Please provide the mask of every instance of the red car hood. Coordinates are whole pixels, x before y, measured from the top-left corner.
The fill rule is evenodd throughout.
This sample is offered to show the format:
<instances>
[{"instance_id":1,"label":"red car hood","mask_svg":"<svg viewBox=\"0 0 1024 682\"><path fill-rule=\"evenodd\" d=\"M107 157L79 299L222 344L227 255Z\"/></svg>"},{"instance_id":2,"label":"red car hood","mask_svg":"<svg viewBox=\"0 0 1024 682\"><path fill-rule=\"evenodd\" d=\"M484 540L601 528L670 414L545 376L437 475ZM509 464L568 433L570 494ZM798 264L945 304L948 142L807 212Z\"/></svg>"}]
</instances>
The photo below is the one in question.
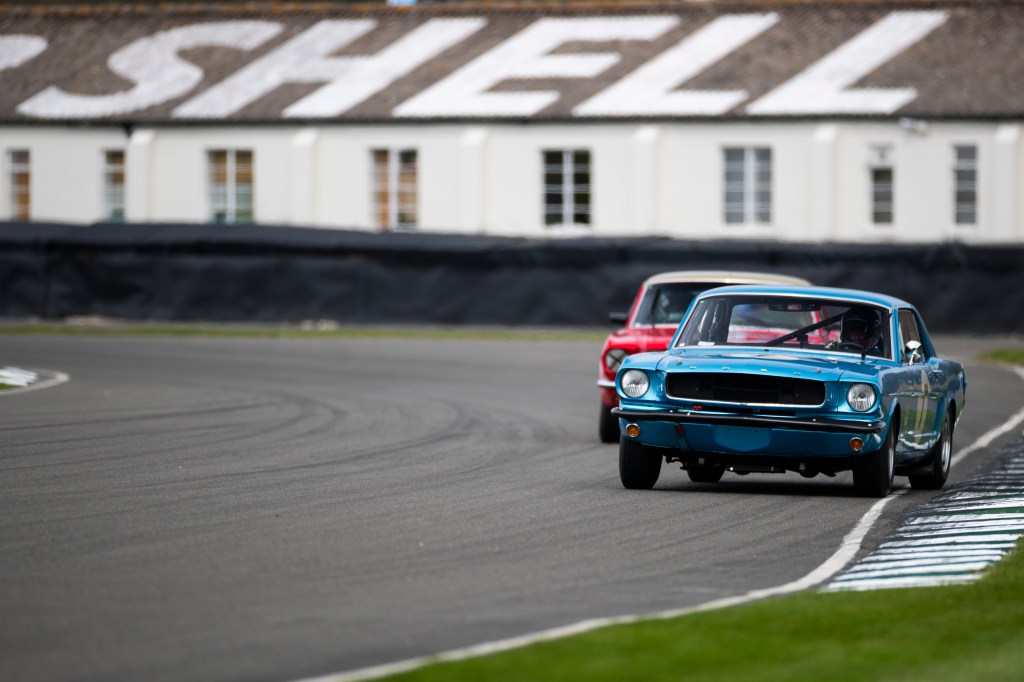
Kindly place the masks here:
<instances>
[{"instance_id":1,"label":"red car hood","mask_svg":"<svg viewBox=\"0 0 1024 682\"><path fill-rule=\"evenodd\" d=\"M607 348L622 348L627 350L631 353L666 350L676 331L677 326L662 326L658 327L640 327L620 329L609 336L606 342Z\"/></svg>"}]
</instances>

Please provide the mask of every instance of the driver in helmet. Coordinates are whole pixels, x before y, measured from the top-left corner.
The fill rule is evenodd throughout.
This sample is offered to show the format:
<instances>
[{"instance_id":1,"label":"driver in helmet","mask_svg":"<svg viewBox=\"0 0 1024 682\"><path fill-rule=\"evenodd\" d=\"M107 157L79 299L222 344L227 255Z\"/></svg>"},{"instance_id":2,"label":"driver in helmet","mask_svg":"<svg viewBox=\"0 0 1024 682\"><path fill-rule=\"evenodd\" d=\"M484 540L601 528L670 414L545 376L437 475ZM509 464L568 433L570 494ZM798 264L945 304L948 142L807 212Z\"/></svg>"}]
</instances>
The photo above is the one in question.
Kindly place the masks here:
<instances>
[{"instance_id":1,"label":"driver in helmet","mask_svg":"<svg viewBox=\"0 0 1024 682\"><path fill-rule=\"evenodd\" d=\"M840 323L840 337L839 341L832 340L825 347L832 350L838 348L844 343L852 343L873 353L876 348L866 349L866 345L875 335L878 329L878 318L876 313L866 308L860 307L852 307L843 314Z\"/></svg>"}]
</instances>

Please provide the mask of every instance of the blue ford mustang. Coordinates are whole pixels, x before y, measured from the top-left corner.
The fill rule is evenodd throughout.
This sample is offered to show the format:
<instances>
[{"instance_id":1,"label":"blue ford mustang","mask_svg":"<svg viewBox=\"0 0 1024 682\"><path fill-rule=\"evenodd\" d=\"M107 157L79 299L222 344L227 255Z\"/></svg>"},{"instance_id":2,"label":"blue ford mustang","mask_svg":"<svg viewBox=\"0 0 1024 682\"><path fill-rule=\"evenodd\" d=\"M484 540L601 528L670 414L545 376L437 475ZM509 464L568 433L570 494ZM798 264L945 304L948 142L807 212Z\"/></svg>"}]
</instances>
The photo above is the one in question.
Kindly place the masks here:
<instances>
[{"instance_id":1,"label":"blue ford mustang","mask_svg":"<svg viewBox=\"0 0 1024 682\"><path fill-rule=\"evenodd\" d=\"M727 470L738 474L793 471L809 477L852 469L856 491L862 496L885 497L892 488L894 475L907 475L914 488L940 489L948 478L953 431L965 405L966 377L961 363L938 357L918 310L902 300L870 292L822 287L736 286L711 289L694 300L666 351L628 356L615 377L620 406L612 411L620 423L619 477L626 488L650 489L656 482L663 462L679 462L693 482L716 483Z\"/></svg>"}]
</instances>

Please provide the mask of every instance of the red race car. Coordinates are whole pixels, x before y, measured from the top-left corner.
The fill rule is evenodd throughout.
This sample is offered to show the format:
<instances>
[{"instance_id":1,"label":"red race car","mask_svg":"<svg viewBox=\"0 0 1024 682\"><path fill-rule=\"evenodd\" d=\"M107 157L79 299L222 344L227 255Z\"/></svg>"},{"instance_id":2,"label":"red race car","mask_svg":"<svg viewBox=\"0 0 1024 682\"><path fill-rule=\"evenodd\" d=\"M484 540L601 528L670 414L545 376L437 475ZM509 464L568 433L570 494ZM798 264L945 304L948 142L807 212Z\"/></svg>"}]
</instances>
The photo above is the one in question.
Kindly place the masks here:
<instances>
[{"instance_id":1,"label":"red race car","mask_svg":"<svg viewBox=\"0 0 1024 682\"><path fill-rule=\"evenodd\" d=\"M740 284L773 284L810 285L807 280L790 276L761 273L721 271L678 271L654 275L643 282L628 313L611 313L608 321L626 325L608 336L600 352L598 384L601 396L599 434L602 441L608 443L618 443L620 436L618 419L611 417L610 409L619 405L615 385L616 372L625 357L634 353L665 350L693 299L703 291L720 286Z\"/></svg>"}]
</instances>

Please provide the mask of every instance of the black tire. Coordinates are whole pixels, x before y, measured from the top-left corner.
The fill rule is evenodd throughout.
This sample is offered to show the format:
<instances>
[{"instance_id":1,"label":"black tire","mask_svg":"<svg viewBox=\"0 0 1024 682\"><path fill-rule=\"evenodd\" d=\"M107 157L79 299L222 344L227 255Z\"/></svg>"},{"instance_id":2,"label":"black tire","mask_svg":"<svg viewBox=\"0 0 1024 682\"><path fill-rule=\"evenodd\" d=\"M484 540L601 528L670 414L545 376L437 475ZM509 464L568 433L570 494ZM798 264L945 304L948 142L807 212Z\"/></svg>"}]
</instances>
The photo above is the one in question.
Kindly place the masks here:
<instances>
[{"instance_id":1,"label":"black tire","mask_svg":"<svg viewBox=\"0 0 1024 682\"><path fill-rule=\"evenodd\" d=\"M619 458L619 469L621 484L628 489L651 489L659 478L663 457L657 450L623 437L620 441Z\"/></svg>"},{"instance_id":2,"label":"black tire","mask_svg":"<svg viewBox=\"0 0 1024 682\"><path fill-rule=\"evenodd\" d=\"M883 446L879 450L864 457L853 470L854 485L858 495L864 497L874 497L883 498L887 496L893 487L895 450L895 445L899 423L892 421L889 426Z\"/></svg>"},{"instance_id":3,"label":"black tire","mask_svg":"<svg viewBox=\"0 0 1024 682\"><path fill-rule=\"evenodd\" d=\"M602 443L614 443L619 441L620 437L620 430L618 418L612 416L610 407L605 406L602 401L600 406L599 425L599 436Z\"/></svg>"},{"instance_id":4,"label":"black tire","mask_svg":"<svg viewBox=\"0 0 1024 682\"><path fill-rule=\"evenodd\" d=\"M929 490L939 490L944 486L949 474L951 460L952 442L952 415L948 414L944 417L940 432L940 437L933 447L930 456L930 460L925 469L909 474L909 480L912 487L916 489Z\"/></svg>"},{"instance_id":5,"label":"black tire","mask_svg":"<svg viewBox=\"0 0 1024 682\"><path fill-rule=\"evenodd\" d=\"M724 466L704 465L690 465L686 470L689 478L692 482L699 483L716 483L720 481L725 471Z\"/></svg>"}]
</instances>

